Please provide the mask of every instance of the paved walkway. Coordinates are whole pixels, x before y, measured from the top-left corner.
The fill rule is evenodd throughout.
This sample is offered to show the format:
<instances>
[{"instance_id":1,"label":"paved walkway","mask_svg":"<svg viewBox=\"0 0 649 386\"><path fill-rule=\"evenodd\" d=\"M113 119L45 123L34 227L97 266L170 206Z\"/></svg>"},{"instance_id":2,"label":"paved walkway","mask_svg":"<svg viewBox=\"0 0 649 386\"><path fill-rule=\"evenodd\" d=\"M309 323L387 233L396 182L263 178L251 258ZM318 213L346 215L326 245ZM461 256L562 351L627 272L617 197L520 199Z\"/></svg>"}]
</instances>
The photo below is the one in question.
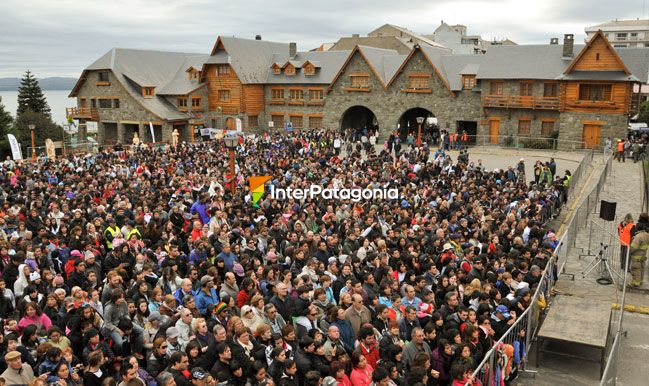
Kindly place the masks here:
<instances>
[{"instance_id":1,"label":"paved walkway","mask_svg":"<svg viewBox=\"0 0 649 386\"><path fill-rule=\"evenodd\" d=\"M609 222L599 219L599 201L595 206L595 210L589 214L582 227L577 236L575 245L568 257L565 269L565 273L557 283L556 288L563 295L580 297L600 301L610 305L621 302L621 286L598 284L596 279L600 276L596 269L584 277L582 273L600 250L600 241L607 245L617 233L616 226L627 213L631 213L636 220L642 209L643 195L642 165L627 161L626 163L613 162L611 173L608 177L600 195L600 200L617 202L616 222ZM644 385L649 377L649 368L639 364L649 356L649 336L646 332L647 315L627 313L624 317L624 328L629 335L621 339L618 378L618 385ZM593 385L599 383L599 364L580 360L555 357L545 354L539 369L529 368L539 371L535 379L521 379L518 384L552 385L559 384ZM575 206L578 207L595 186L603 169L603 159L600 155L595 157L589 177ZM642 307L649 307L649 295L642 291L627 291L626 304ZM610 252L605 252L614 269L619 269L619 246L612 246ZM579 353L589 355L588 349L574 348ZM617 320L618 312L613 312L613 320ZM592 315L596 317L605 318L609 315ZM649 271L645 276L645 282L649 281ZM573 348L565 346L559 349L569 350ZM611 333L611 341L615 332L614 327ZM574 280L570 280L570 275L574 275ZM649 288L647 283L644 288ZM597 358L596 352L593 357Z\"/></svg>"}]
</instances>

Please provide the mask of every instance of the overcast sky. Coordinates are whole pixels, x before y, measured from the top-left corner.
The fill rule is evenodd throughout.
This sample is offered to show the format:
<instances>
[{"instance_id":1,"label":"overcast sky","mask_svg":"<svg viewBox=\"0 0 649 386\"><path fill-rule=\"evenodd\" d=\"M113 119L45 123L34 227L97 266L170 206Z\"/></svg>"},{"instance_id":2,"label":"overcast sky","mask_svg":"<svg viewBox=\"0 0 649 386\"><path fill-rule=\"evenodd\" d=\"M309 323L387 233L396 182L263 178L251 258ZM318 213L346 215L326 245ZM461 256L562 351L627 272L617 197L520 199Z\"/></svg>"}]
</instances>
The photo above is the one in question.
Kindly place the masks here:
<instances>
[{"instance_id":1,"label":"overcast sky","mask_svg":"<svg viewBox=\"0 0 649 386\"><path fill-rule=\"evenodd\" d=\"M594 1L590 0L430 0L369 0L365 1L343 0L308 1L268 0L102 0L0 0L0 77L18 77L30 68L39 78L53 76L78 76L84 68L113 47L121 47L203 53L209 52L218 35L252 38L258 33L266 40L297 42L299 50L307 50L356 32L362 35L385 23L403 26L422 34L432 33L442 20L450 24L465 24L470 34L480 34L486 39L506 37L518 43L547 43L551 37L562 37L564 33L575 33L577 42L583 42L585 27L618 18L629 19L643 18L643 0Z\"/></svg>"}]
</instances>

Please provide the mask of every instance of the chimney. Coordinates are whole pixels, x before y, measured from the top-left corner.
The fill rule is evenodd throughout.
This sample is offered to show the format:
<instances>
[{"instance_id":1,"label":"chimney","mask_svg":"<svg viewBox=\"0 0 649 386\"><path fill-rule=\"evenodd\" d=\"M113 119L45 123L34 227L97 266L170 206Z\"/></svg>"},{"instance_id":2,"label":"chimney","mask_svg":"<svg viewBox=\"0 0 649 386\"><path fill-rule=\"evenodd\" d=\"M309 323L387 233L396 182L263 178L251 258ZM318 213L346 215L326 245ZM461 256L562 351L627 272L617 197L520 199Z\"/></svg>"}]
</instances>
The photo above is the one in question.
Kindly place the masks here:
<instances>
[{"instance_id":1,"label":"chimney","mask_svg":"<svg viewBox=\"0 0 649 386\"><path fill-rule=\"evenodd\" d=\"M360 35L358 34L352 34L352 38L359 38Z\"/></svg>"},{"instance_id":2,"label":"chimney","mask_svg":"<svg viewBox=\"0 0 649 386\"><path fill-rule=\"evenodd\" d=\"M255 36L255 40L259 40L258 41L262 40L262 36L258 34L258 35Z\"/></svg>"},{"instance_id":3,"label":"chimney","mask_svg":"<svg viewBox=\"0 0 649 386\"><path fill-rule=\"evenodd\" d=\"M291 42L290 44L289 42L289 56L290 58L294 58L296 55L297 48L295 42Z\"/></svg>"},{"instance_id":4,"label":"chimney","mask_svg":"<svg viewBox=\"0 0 649 386\"><path fill-rule=\"evenodd\" d=\"M550 39L550 45L558 45L559 39L555 37Z\"/></svg>"},{"instance_id":5,"label":"chimney","mask_svg":"<svg viewBox=\"0 0 649 386\"><path fill-rule=\"evenodd\" d=\"M573 34L565 34L564 36L563 49L563 57L566 58L570 58L573 56L574 36Z\"/></svg>"}]
</instances>

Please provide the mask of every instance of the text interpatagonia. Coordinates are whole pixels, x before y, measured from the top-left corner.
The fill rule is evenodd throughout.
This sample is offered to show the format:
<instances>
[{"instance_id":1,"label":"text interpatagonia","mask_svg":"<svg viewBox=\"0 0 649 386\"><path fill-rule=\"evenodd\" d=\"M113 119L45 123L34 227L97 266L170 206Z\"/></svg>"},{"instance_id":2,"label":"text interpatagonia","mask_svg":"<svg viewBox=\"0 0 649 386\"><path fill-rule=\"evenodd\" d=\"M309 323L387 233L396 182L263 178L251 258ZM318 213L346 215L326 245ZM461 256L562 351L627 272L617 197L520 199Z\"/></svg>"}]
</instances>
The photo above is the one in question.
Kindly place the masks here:
<instances>
[{"instance_id":1,"label":"text interpatagonia","mask_svg":"<svg viewBox=\"0 0 649 386\"><path fill-rule=\"evenodd\" d=\"M296 200L320 198L323 199L349 200L356 202L363 200L394 199L399 199L399 192L397 188L382 189L376 188L371 189L353 188L324 188L319 185L311 185L307 188L277 188L271 184L270 189L270 197L277 200L296 199Z\"/></svg>"}]
</instances>

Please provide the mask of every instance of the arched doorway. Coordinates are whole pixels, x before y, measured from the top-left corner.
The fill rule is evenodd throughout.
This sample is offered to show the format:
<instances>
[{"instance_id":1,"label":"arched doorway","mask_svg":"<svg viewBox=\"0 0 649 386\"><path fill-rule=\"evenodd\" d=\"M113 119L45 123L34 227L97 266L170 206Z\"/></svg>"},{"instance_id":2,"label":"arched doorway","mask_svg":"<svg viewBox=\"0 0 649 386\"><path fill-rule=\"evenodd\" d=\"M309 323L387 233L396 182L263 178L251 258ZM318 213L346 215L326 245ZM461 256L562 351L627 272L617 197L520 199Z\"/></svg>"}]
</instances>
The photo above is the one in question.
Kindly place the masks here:
<instances>
[{"instance_id":1,"label":"arched doorway","mask_svg":"<svg viewBox=\"0 0 649 386\"><path fill-rule=\"evenodd\" d=\"M417 107L406 110L401 116L398 121L399 133L402 140L406 139L408 133L413 133L414 136L417 137L418 128L417 117L429 118L430 117L436 117L431 111L424 108ZM422 138L430 137L433 130L437 129L436 125L432 125L425 120L422 126Z\"/></svg>"},{"instance_id":2,"label":"arched doorway","mask_svg":"<svg viewBox=\"0 0 649 386\"><path fill-rule=\"evenodd\" d=\"M368 108L364 106L352 106L343 113L341 120L341 127L343 130L352 129L359 132L365 128L378 132L379 127L376 115Z\"/></svg>"}]
</instances>

